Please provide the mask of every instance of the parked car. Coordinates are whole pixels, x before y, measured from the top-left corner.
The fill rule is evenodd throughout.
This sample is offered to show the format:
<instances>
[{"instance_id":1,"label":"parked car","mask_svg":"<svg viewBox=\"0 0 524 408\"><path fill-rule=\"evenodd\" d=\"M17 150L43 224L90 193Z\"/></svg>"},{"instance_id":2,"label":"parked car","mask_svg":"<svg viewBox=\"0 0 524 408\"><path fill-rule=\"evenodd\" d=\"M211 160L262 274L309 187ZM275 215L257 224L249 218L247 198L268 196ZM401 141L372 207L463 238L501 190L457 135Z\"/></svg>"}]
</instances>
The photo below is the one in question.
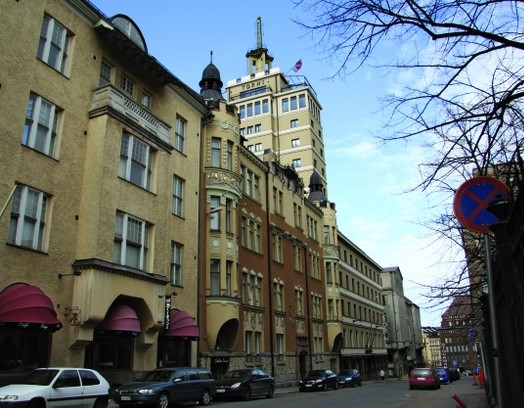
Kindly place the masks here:
<instances>
[{"instance_id":1,"label":"parked car","mask_svg":"<svg viewBox=\"0 0 524 408\"><path fill-rule=\"evenodd\" d=\"M449 368L449 370L450 376L452 381L460 380L461 376L460 370L457 368Z\"/></svg>"},{"instance_id":2,"label":"parked car","mask_svg":"<svg viewBox=\"0 0 524 408\"><path fill-rule=\"evenodd\" d=\"M440 380L440 382L448 385L452 383L450 372L449 374L449 369L444 367L438 367L437 366L436 371L439 376Z\"/></svg>"},{"instance_id":3,"label":"parked car","mask_svg":"<svg viewBox=\"0 0 524 408\"><path fill-rule=\"evenodd\" d=\"M327 390L329 387L335 390L338 389L338 382L336 374L330 370L326 369L317 369L315 370L311 370L299 383L299 391L301 392L313 390Z\"/></svg>"},{"instance_id":4,"label":"parked car","mask_svg":"<svg viewBox=\"0 0 524 408\"><path fill-rule=\"evenodd\" d=\"M268 398L272 398L275 390L275 379L260 369L238 369L227 372L223 377L216 381L216 393L213 399L218 400L229 398L241 398L248 401L251 397L260 396L264 396Z\"/></svg>"},{"instance_id":5,"label":"parked car","mask_svg":"<svg viewBox=\"0 0 524 408\"><path fill-rule=\"evenodd\" d=\"M410 389L419 388L429 388L440 389L440 379L438 374L434 368L413 368L409 375L409 385Z\"/></svg>"},{"instance_id":6,"label":"parked car","mask_svg":"<svg viewBox=\"0 0 524 408\"><path fill-rule=\"evenodd\" d=\"M208 405L215 393L215 381L209 370L201 368L183 367L175 368L155 369L144 374L135 381L115 388L110 390L111 399L117 404L122 407L140 405L154 405L159 408L167 408L171 403L188 402L199 402L200 405Z\"/></svg>"},{"instance_id":7,"label":"parked car","mask_svg":"<svg viewBox=\"0 0 524 408\"><path fill-rule=\"evenodd\" d=\"M358 370L354 369L347 369L339 372L337 376L338 385L342 387L352 386L353 388L355 385L362 386L362 379Z\"/></svg>"},{"instance_id":8,"label":"parked car","mask_svg":"<svg viewBox=\"0 0 524 408\"><path fill-rule=\"evenodd\" d=\"M59 400L65 406L77 406L99 408L107 408L108 402L109 384L100 373L94 370L82 368L73 368L58 367L54 368L42 368L36 369L13 384L0 387L0 406L33 407L41 408L54 406Z\"/></svg>"}]
</instances>

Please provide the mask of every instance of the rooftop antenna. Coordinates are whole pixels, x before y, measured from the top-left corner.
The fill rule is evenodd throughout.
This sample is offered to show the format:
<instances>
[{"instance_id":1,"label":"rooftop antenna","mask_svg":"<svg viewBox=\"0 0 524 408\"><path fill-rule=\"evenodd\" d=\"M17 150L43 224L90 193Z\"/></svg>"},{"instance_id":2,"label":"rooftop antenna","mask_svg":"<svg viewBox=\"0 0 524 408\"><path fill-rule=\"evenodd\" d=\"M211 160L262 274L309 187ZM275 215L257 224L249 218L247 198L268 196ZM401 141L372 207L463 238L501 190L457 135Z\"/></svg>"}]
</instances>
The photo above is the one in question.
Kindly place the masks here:
<instances>
[{"instance_id":1,"label":"rooftop antenna","mask_svg":"<svg viewBox=\"0 0 524 408\"><path fill-rule=\"evenodd\" d=\"M214 63L213 62L213 52L211 49L210 54L210 64Z\"/></svg>"}]
</instances>

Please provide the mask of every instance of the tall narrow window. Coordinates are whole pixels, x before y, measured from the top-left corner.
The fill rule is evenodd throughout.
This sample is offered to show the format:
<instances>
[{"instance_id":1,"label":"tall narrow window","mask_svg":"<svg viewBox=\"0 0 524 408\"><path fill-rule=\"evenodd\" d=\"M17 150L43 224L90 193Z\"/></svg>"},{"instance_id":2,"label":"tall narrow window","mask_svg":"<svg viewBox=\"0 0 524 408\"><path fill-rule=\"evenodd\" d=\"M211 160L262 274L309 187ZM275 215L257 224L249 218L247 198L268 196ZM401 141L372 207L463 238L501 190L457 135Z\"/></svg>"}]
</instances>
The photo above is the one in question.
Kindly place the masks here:
<instances>
[{"instance_id":1,"label":"tall narrow window","mask_svg":"<svg viewBox=\"0 0 524 408\"><path fill-rule=\"evenodd\" d=\"M228 260L226 262L226 286L225 293L227 296L231 296L232 290L232 278L233 262Z\"/></svg>"},{"instance_id":2,"label":"tall narrow window","mask_svg":"<svg viewBox=\"0 0 524 408\"><path fill-rule=\"evenodd\" d=\"M99 82L99 86L102 86L112 82L112 75L113 69L111 64L104 60L102 60L100 74Z\"/></svg>"},{"instance_id":3,"label":"tall narrow window","mask_svg":"<svg viewBox=\"0 0 524 408\"><path fill-rule=\"evenodd\" d=\"M66 28L48 15L44 15L40 36L37 54L37 57L55 69L62 73L65 72L68 54L67 55L70 40L70 36Z\"/></svg>"},{"instance_id":4,"label":"tall narrow window","mask_svg":"<svg viewBox=\"0 0 524 408\"><path fill-rule=\"evenodd\" d=\"M220 216L219 211L220 201L220 197L216 196L211 196L210 199L210 229L213 230L220 230Z\"/></svg>"},{"instance_id":5,"label":"tall narrow window","mask_svg":"<svg viewBox=\"0 0 524 408\"><path fill-rule=\"evenodd\" d=\"M151 109L152 101L152 95L145 91L142 92L141 105L143 106L147 109Z\"/></svg>"},{"instance_id":6,"label":"tall narrow window","mask_svg":"<svg viewBox=\"0 0 524 408\"><path fill-rule=\"evenodd\" d=\"M34 149L49 156L53 156L55 149L59 119L59 109L50 102L36 95L31 94L28 103L26 113L26 118L22 140L22 144Z\"/></svg>"},{"instance_id":7,"label":"tall narrow window","mask_svg":"<svg viewBox=\"0 0 524 408\"><path fill-rule=\"evenodd\" d=\"M283 361L284 357L284 335L282 334L276 334L276 346L277 360L279 361Z\"/></svg>"},{"instance_id":8,"label":"tall narrow window","mask_svg":"<svg viewBox=\"0 0 524 408\"><path fill-rule=\"evenodd\" d=\"M268 113L269 111L269 104L268 99L264 99L262 102L262 112L264 113Z\"/></svg>"},{"instance_id":9,"label":"tall narrow window","mask_svg":"<svg viewBox=\"0 0 524 408\"><path fill-rule=\"evenodd\" d=\"M149 189L150 187L152 158L152 154L150 146L130 134L124 133L122 139L119 172L119 176L143 188Z\"/></svg>"},{"instance_id":10,"label":"tall narrow window","mask_svg":"<svg viewBox=\"0 0 524 408\"><path fill-rule=\"evenodd\" d=\"M148 245L148 240L149 226L146 221L133 217L125 213L117 212L116 217L114 239L114 245L113 262L140 269L146 269L147 265Z\"/></svg>"},{"instance_id":11,"label":"tall narrow window","mask_svg":"<svg viewBox=\"0 0 524 408\"><path fill-rule=\"evenodd\" d=\"M211 143L211 166L214 167L221 167L220 165L221 159L220 161L221 155L221 139L219 138L212 138Z\"/></svg>"},{"instance_id":12,"label":"tall narrow window","mask_svg":"<svg viewBox=\"0 0 524 408\"><path fill-rule=\"evenodd\" d=\"M183 153L185 150L185 132L186 124L185 120L178 116L176 118L175 140L175 149Z\"/></svg>"},{"instance_id":13,"label":"tall narrow window","mask_svg":"<svg viewBox=\"0 0 524 408\"><path fill-rule=\"evenodd\" d=\"M233 151L234 143L231 141L227 141L227 148L226 165L228 170L233 170Z\"/></svg>"},{"instance_id":14,"label":"tall narrow window","mask_svg":"<svg viewBox=\"0 0 524 408\"><path fill-rule=\"evenodd\" d=\"M172 245L172 249L171 272L171 284L176 285L182 286L182 252L183 248L181 244L173 242Z\"/></svg>"},{"instance_id":15,"label":"tall narrow window","mask_svg":"<svg viewBox=\"0 0 524 408\"><path fill-rule=\"evenodd\" d=\"M220 260L215 259L211 259L210 264L210 294L214 296L218 296L220 293Z\"/></svg>"},{"instance_id":16,"label":"tall narrow window","mask_svg":"<svg viewBox=\"0 0 524 408\"><path fill-rule=\"evenodd\" d=\"M282 100L282 112L286 112L289 111L289 100L290 99L286 98Z\"/></svg>"},{"instance_id":17,"label":"tall narrow window","mask_svg":"<svg viewBox=\"0 0 524 408\"><path fill-rule=\"evenodd\" d=\"M172 210L173 214L182 217L183 215L183 210L184 188L184 180L175 175L173 179L173 201L172 206L173 206Z\"/></svg>"},{"instance_id":18,"label":"tall narrow window","mask_svg":"<svg viewBox=\"0 0 524 408\"><path fill-rule=\"evenodd\" d=\"M8 243L37 250L43 250L43 245L45 233L47 207L48 203L48 196L42 192L22 185L18 185L13 198L13 203L9 228Z\"/></svg>"}]
</instances>

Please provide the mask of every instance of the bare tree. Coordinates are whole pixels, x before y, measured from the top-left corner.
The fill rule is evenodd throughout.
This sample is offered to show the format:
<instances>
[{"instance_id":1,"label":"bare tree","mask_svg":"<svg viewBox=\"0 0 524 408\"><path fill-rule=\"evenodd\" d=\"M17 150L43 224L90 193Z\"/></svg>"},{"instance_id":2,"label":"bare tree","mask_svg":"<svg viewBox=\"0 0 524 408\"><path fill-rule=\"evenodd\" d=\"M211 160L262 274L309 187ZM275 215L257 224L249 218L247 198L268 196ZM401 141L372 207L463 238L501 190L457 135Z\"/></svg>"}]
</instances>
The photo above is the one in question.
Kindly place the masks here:
<instances>
[{"instance_id":1,"label":"bare tree","mask_svg":"<svg viewBox=\"0 0 524 408\"><path fill-rule=\"evenodd\" d=\"M413 73L399 92L386 96L384 108L389 109L390 118L379 137L385 141L408 140L424 144L431 153L427 162L419 163L422 181L412 189L442 193L449 200L460 183L473 175L494 174L509 183L513 193L524 175L522 155L524 120L524 34L520 19L524 6L522 1L504 0L293 0L296 6L305 10L309 20L295 21L317 39L316 45L323 51L325 56L338 62L333 75L345 77L366 64L383 58L384 44L397 44L397 48L407 52L397 52L393 62L384 61L382 65ZM449 212L449 204L440 217L426 225L437 239L445 238L466 252L466 259L455 260L454 272L436 284L427 286L427 296L432 303L466 294L479 294L484 283L484 260L483 245L473 245L479 241L475 234L463 229Z\"/></svg>"},{"instance_id":2,"label":"bare tree","mask_svg":"<svg viewBox=\"0 0 524 408\"><path fill-rule=\"evenodd\" d=\"M489 0L485 1L457 0L293 0L297 7L305 8L312 21L296 21L318 38L317 45L329 56L341 62L334 75L344 76L362 65L379 51L382 43L391 40L413 51L394 64L401 70L415 70L417 81L405 85L403 92L387 96L387 105L391 110L391 119L386 129L393 129L391 134L380 135L384 140L411 139L422 136L425 143L437 152L434 162L423 164L423 179L419 187L424 190L431 187L450 189L450 175L471 173L484 174L489 167L499 163L518 162L522 148L524 85L524 36L519 17L524 11L524 3L512 0Z\"/></svg>"}]
</instances>

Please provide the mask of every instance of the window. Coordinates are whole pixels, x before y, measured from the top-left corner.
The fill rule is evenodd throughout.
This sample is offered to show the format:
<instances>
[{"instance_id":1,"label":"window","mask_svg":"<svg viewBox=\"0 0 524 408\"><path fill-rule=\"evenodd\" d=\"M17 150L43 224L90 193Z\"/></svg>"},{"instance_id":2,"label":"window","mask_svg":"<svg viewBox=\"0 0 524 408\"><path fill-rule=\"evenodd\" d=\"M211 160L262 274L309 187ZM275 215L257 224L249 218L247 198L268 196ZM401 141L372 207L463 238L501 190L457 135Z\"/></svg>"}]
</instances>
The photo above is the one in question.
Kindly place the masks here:
<instances>
[{"instance_id":1,"label":"window","mask_svg":"<svg viewBox=\"0 0 524 408\"><path fill-rule=\"evenodd\" d=\"M152 97L148 92L144 91L142 93L141 105L145 107L147 109L151 109L152 99Z\"/></svg>"},{"instance_id":2,"label":"window","mask_svg":"<svg viewBox=\"0 0 524 408\"><path fill-rule=\"evenodd\" d=\"M289 110L289 100L288 98L284 98L282 101L282 112L288 112Z\"/></svg>"},{"instance_id":3,"label":"window","mask_svg":"<svg viewBox=\"0 0 524 408\"><path fill-rule=\"evenodd\" d=\"M234 143L231 141L227 141L227 151L226 162L226 166L228 170L233 170L233 151Z\"/></svg>"},{"instance_id":4,"label":"window","mask_svg":"<svg viewBox=\"0 0 524 408\"><path fill-rule=\"evenodd\" d=\"M252 340L252 332L250 331L246 331L245 334L245 347L246 355L250 355L252 351L252 344L251 346Z\"/></svg>"},{"instance_id":5,"label":"window","mask_svg":"<svg viewBox=\"0 0 524 408\"><path fill-rule=\"evenodd\" d=\"M248 104L247 105L247 117L249 117L253 116L253 105L254 104L250 103Z\"/></svg>"},{"instance_id":6,"label":"window","mask_svg":"<svg viewBox=\"0 0 524 408\"><path fill-rule=\"evenodd\" d=\"M276 262L281 262L282 258L282 243L281 239L282 239L277 233L273 233L272 247L273 251L273 260L278 261Z\"/></svg>"},{"instance_id":7,"label":"window","mask_svg":"<svg viewBox=\"0 0 524 408\"><path fill-rule=\"evenodd\" d=\"M67 53L70 40L70 36L65 27L49 16L45 14L43 21L40 35L40 39L37 53L37 57L55 69L64 74L68 57Z\"/></svg>"},{"instance_id":8,"label":"window","mask_svg":"<svg viewBox=\"0 0 524 408\"><path fill-rule=\"evenodd\" d=\"M283 310L283 282L281 281L276 281L275 283L274 281L274 286L275 306L276 310L281 311Z\"/></svg>"},{"instance_id":9,"label":"window","mask_svg":"<svg viewBox=\"0 0 524 408\"><path fill-rule=\"evenodd\" d=\"M268 99L264 99L262 102L262 113L268 113L269 111L269 104Z\"/></svg>"},{"instance_id":10,"label":"window","mask_svg":"<svg viewBox=\"0 0 524 408\"><path fill-rule=\"evenodd\" d=\"M176 120L175 139L175 149L183 153L185 148L185 134L186 122L181 117L177 116Z\"/></svg>"},{"instance_id":11,"label":"window","mask_svg":"<svg viewBox=\"0 0 524 408\"><path fill-rule=\"evenodd\" d=\"M176 285L182 286L182 255L183 245L173 242L172 245L171 273L171 284Z\"/></svg>"},{"instance_id":12,"label":"window","mask_svg":"<svg viewBox=\"0 0 524 408\"><path fill-rule=\"evenodd\" d=\"M26 118L22 140L22 144L50 156L54 156L60 112L57 107L50 102L34 94L31 94L27 105Z\"/></svg>"},{"instance_id":13,"label":"window","mask_svg":"<svg viewBox=\"0 0 524 408\"><path fill-rule=\"evenodd\" d=\"M293 247L294 253L294 269L299 272L303 271L302 270L302 249L299 245L295 244Z\"/></svg>"},{"instance_id":14,"label":"window","mask_svg":"<svg viewBox=\"0 0 524 408\"><path fill-rule=\"evenodd\" d=\"M261 102L259 101L257 102L255 102L254 107L255 107L255 111L254 114L256 115L260 115L261 113Z\"/></svg>"},{"instance_id":15,"label":"window","mask_svg":"<svg viewBox=\"0 0 524 408\"><path fill-rule=\"evenodd\" d=\"M214 296L218 296L220 293L220 261L216 259L211 259L210 262L210 294Z\"/></svg>"},{"instance_id":16,"label":"window","mask_svg":"<svg viewBox=\"0 0 524 408\"><path fill-rule=\"evenodd\" d=\"M219 215L220 201L220 197L216 196L211 196L210 199L210 229L213 230L220 230L220 219Z\"/></svg>"},{"instance_id":17,"label":"window","mask_svg":"<svg viewBox=\"0 0 524 408\"><path fill-rule=\"evenodd\" d=\"M254 147L255 147L255 151L257 152L262 151L262 144L260 143L256 143Z\"/></svg>"},{"instance_id":18,"label":"window","mask_svg":"<svg viewBox=\"0 0 524 408\"><path fill-rule=\"evenodd\" d=\"M226 199L225 212L225 222L226 232L231 233L232 231L232 206L233 200L228 198Z\"/></svg>"},{"instance_id":19,"label":"window","mask_svg":"<svg viewBox=\"0 0 524 408\"><path fill-rule=\"evenodd\" d=\"M226 263L226 288L225 293L227 296L231 296L232 277L233 263L232 261L227 260Z\"/></svg>"},{"instance_id":20,"label":"window","mask_svg":"<svg viewBox=\"0 0 524 408\"><path fill-rule=\"evenodd\" d=\"M173 214L182 217L183 215L183 209L184 187L185 183L182 179L175 175L173 178L173 197L172 210Z\"/></svg>"},{"instance_id":21,"label":"window","mask_svg":"<svg viewBox=\"0 0 524 408\"><path fill-rule=\"evenodd\" d=\"M43 250L45 232L47 207L49 199L47 195L42 192L26 186L18 185L13 196L13 203L9 228L8 243L37 250Z\"/></svg>"},{"instance_id":22,"label":"window","mask_svg":"<svg viewBox=\"0 0 524 408\"><path fill-rule=\"evenodd\" d=\"M211 145L211 166L216 167L220 167L220 163L221 143L221 139L217 138L212 138Z\"/></svg>"},{"instance_id":23,"label":"window","mask_svg":"<svg viewBox=\"0 0 524 408\"><path fill-rule=\"evenodd\" d=\"M146 269L147 265L148 243L148 236L150 227L147 222L121 212L117 212L116 216L114 240L114 246L113 261L120 264L140 269Z\"/></svg>"},{"instance_id":24,"label":"window","mask_svg":"<svg viewBox=\"0 0 524 408\"><path fill-rule=\"evenodd\" d=\"M257 132L261 132L262 128L261 130L261 124L255 124L254 128L254 132L257 133Z\"/></svg>"},{"instance_id":25,"label":"window","mask_svg":"<svg viewBox=\"0 0 524 408\"><path fill-rule=\"evenodd\" d=\"M292 166L293 168L297 168L301 167L301 159L299 158L295 159L293 159L292 162Z\"/></svg>"},{"instance_id":26,"label":"window","mask_svg":"<svg viewBox=\"0 0 524 408\"><path fill-rule=\"evenodd\" d=\"M291 147L295 148L300 147L300 139L292 139L291 143Z\"/></svg>"},{"instance_id":27,"label":"window","mask_svg":"<svg viewBox=\"0 0 524 408\"><path fill-rule=\"evenodd\" d=\"M135 82L130 79L126 75L122 74L120 84L120 88L126 93L130 96L134 96Z\"/></svg>"},{"instance_id":28,"label":"window","mask_svg":"<svg viewBox=\"0 0 524 408\"><path fill-rule=\"evenodd\" d=\"M290 98L291 108L291 110L297 110L297 98L298 97L294 96Z\"/></svg>"},{"instance_id":29,"label":"window","mask_svg":"<svg viewBox=\"0 0 524 408\"><path fill-rule=\"evenodd\" d=\"M282 334L276 334L276 346L277 360L279 361L283 361L284 359L284 355L283 357L284 351L284 335Z\"/></svg>"},{"instance_id":30,"label":"window","mask_svg":"<svg viewBox=\"0 0 524 408\"><path fill-rule=\"evenodd\" d=\"M112 82L112 73L113 69L111 64L109 64L106 60L102 60L100 74L99 82L99 86L102 86Z\"/></svg>"},{"instance_id":31,"label":"window","mask_svg":"<svg viewBox=\"0 0 524 408\"><path fill-rule=\"evenodd\" d=\"M305 94L300 94L299 97L299 108L304 108L306 107L306 103Z\"/></svg>"},{"instance_id":32,"label":"window","mask_svg":"<svg viewBox=\"0 0 524 408\"><path fill-rule=\"evenodd\" d=\"M152 164L152 156L151 147L145 143L130 134L124 133L122 139L119 170L119 176L143 188L149 189L150 187Z\"/></svg>"},{"instance_id":33,"label":"window","mask_svg":"<svg viewBox=\"0 0 524 408\"><path fill-rule=\"evenodd\" d=\"M241 105L239 109L239 115L241 119L244 118L245 118L245 105Z\"/></svg>"}]
</instances>

